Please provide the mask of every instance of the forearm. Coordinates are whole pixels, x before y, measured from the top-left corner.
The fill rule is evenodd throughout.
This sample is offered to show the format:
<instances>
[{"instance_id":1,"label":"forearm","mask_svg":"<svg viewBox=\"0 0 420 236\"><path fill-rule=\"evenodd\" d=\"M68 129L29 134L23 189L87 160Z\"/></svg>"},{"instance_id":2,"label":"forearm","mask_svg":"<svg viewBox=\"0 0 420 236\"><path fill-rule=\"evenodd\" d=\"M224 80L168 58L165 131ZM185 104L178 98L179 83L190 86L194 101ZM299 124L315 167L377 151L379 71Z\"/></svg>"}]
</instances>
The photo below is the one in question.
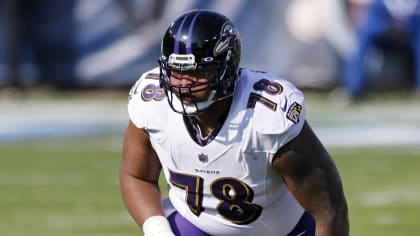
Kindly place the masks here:
<instances>
[{"instance_id":1,"label":"forearm","mask_svg":"<svg viewBox=\"0 0 420 236\"><path fill-rule=\"evenodd\" d=\"M349 236L348 208L345 199L337 201L332 201L330 197L325 196L325 198L318 199L317 203L313 203L309 208L309 212L312 214L315 219L316 225L316 236Z\"/></svg>"},{"instance_id":2,"label":"forearm","mask_svg":"<svg viewBox=\"0 0 420 236\"><path fill-rule=\"evenodd\" d=\"M136 221L139 226L143 225L145 220L151 216L164 215L162 206L161 195L159 188L157 183L152 183L141 179L124 172L125 171L120 171L120 180L121 190L123 198L124 203L132 217Z\"/></svg>"},{"instance_id":3,"label":"forearm","mask_svg":"<svg viewBox=\"0 0 420 236\"><path fill-rule=\"evenodd\" d=\"M316 224L316 236L327 236L331 235L338 236L347 236L349 233L348 209L341 181L337 171L331 164L329 167L319 168L308 170L298 178L290 178L290 176L285 176L285 181L291 192L302 206L314 217Z\"/></svg>"},{"instance_id":4,"label":"forearm","mask_svg":"<svg viewBox=\"0 0 420 236\"><path fill-rule=\"evenodd\" d=\"M345 236L349 235L349 231L348 210L347 205L340 182L326 184L319 184L322 182L307 180L302 182L305 184L299 185L291 184L290 179L285 178L286 182L288 182L289 189L301 205L314 217L316 224L316 235L319 236ZM311 177L315 178L317 177L313 176Z\"/></svg>"},{"instance_id":5,"label":"forearm","mask_svg":"<svg viewBox=\"0 0 420 236\"><path fill-rule=\"evenodd\" d=\"M348 208L340 178L336 169L332 167L332 170L324 172L318 176L318 181L316 181L316 175L314 176L315 180L307 180L308 183L312 183L312 186L318 187L315 189L311 189L310 194L306 195L303 201L314 217L316 222L316 236L330 236L336 235L341 236L345 236L349 235Z\"/></svg>"},{"instance_id":6,"label":"forearm","mask_svg":"<svg viewBox=\"0 0 420 236\"><path fill-rule=\"evenodd\" d=\"M344 212L340 212L336 214L336 217L333 217L326 221L323 221L323 219L315 219L316 223L316 235L319 236L348 236L349 234L349 224L347 214L347 210L344 214Z\"/></svg>"}]
</instances>

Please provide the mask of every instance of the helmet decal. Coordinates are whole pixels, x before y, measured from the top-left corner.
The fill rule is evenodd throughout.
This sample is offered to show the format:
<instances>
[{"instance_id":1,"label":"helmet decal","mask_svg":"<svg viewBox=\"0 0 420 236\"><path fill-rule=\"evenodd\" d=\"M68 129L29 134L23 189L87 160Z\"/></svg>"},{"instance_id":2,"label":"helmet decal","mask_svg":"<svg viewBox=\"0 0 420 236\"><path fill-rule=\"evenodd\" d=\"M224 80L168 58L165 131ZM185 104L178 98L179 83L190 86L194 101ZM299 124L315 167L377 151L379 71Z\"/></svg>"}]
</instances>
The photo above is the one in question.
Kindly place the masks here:
<instances>
[{"instance_id":1,"label":"helmet decal","mask_svg":"<svg viewBox=\"0 0 420 236\"><path fill-rule=\"evenodd\" d=\"M221 31L222 31L221 34L223 37L219 40L214 49L214 55L216 56L222 53L227 49L233 46L236 36L235 31L233 27L230 23L225 23Z\"/></svg>"}]
</instances>

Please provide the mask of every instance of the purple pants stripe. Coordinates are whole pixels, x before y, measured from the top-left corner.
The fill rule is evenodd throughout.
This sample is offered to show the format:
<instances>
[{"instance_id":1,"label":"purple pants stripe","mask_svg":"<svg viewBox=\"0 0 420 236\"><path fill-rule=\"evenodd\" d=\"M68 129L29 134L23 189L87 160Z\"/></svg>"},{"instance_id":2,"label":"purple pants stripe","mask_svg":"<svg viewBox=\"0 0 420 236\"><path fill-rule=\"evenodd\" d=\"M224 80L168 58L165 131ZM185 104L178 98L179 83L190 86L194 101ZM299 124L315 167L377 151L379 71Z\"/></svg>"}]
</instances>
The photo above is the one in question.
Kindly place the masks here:
<instances>
[{"instance_id":1,"label":"purple pants stripe","mask_svg":"<svg viewBox=\"0 0 420 236\"><path fill-rule=\"evenodd\" d=\"M168 220L171 226L172 230L175 234L177 236L211 236L206 233L202 231L198 228L188 221L177 212L175 212L168 217Z\"/></svg>"},{"instance_id":2,"label":"purple pants stripe","mask_svg":"<svg viewBox=\"0 0 420 236\"><path fill-rule=\"evenodd\" d=\"M188 221L177 212L175 212L168 217L168 219L172 229L176 236L211 236L199 229ZM295 227L287 236L315 236L315 222L313 217L309 213L305 212Z\"/></svg>"}]
</instances>

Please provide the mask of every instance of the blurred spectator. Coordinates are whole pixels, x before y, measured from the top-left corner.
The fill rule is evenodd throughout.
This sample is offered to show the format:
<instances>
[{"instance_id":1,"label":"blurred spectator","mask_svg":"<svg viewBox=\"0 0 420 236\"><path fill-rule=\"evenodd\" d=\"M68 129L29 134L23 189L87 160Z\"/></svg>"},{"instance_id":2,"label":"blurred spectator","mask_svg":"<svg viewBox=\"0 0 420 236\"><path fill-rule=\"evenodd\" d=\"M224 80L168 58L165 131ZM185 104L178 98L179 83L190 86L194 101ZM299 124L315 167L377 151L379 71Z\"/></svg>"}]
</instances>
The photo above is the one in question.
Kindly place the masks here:
<instances>
[{"instance_id":1,"label":"blurred spectator","mask_svg":"<svg viewBox=\"0 0 420 236\"><path fill-rule=\"evenodd\" d=\"M346 1L338 0L323 0L318 3L323 8L322 14L324 18L325 31L324 36L328 42L332 45L339 55L339 59L343 60L348 57L351 52L354 51L356 44L356 40L354 34L354 30L353 23L350 17L346 3ZM319 15L316 17L320 17Z\"/></svg>"},{"instance_id":2,"label":"blurred spectator","mask_svg":"<svg viewBox=\"0 0 420 236\"><path fill-rule=\"evenodd\" d=\"M73 42L74 33L73 16L73 11L76 0L63 0L59 1L53 0L5 0L7 16L6 18L7 26L7 62L9 69L10 84L13 86L21 86L23 81L19 72L19 67L23 61L30 59L35 64L39 74L38 82L54 86L61 89L66 89L75 87L77 83L74 74L74 69L76 61L76 57ZM31 54L26 55L27 51Z\"/></svg>"},{"instance_id":3,"label":"blurred spectator","mask_svg":"<svg viewBox=\"0 0 420 236\"><path fill-rule=\"evenodd\" d=\"M366 11L369 5L372 1L373 0L344 0L344 5L345 5L346 10L348 19L350 23L354 29L357 28L365 21ZM343 1L339 1L342 2L343 2Z\"/></svg>"},{"instance_id":4,"label":"blurred spectator","mask_svg":"<svg viewBox=\"0 0 420 236\"><path fill-rule=\"evenodd\" d=\"M152 21L156 21L162 17L163 11L166 5L166 0L115 0L115 3L120 7L123 12L129 27L132 29L136 29L148 22Z\"/></svg>"},{"instance_id":5,"label":"blurred spectator","mask_svg":"<svg viewBox=\"0 0 420 236\"><path fill-rule=\"evenodd\" d=\"M276 47L266 46L271 51L282 46L279 42L283 42L290 38L288 45L284 45L280 50L282 55L287 55L287 62L286 73L280 72L279 74L285 75L301 88L328 90L336 86L337 81L341 75L344 59L354 50L355 44L354 32L346 13L346 6L344 1L330 0L294 0L288 2L284 16L287 32L282 33L275 42L266 45L276 45ZM280 63L286 63L278 60L271 60L277 69ZM278 26L281 19L278 19L275 24L276 29L273 33L280 31ZM267 10L263 13L267 14Z\"/></svg>"},{"instance_id":6,"label":"blurred spectator","mask_svg":"<svg viewBox=\"0 0 420 236\"><path fill-rule=\"evenodd\" d=\"M365 16L358 26L357 31L357 44L356 49L352 55L350 55L346 64L344 79L344 86L348 93L350 99L355 100L363 98L366 94L367 86L369 78L368 72L374 64L369 64L368 58L373 49L380 49L384 53L381 55L376 55L376 59L383 58L382 70L396 69L399 73L392 73L393 80L401 80L405 77L415 77L417 91L420 91L420 7L419 0L374 0L367 7ZM407 73L410 67L410 63L415 68L413 74ZM387 77L386 73L382 73L380 77ZM394 60L386 60L394 56ZM387 66L386 61L391 62Z\"/></svg>"}]
</instances>

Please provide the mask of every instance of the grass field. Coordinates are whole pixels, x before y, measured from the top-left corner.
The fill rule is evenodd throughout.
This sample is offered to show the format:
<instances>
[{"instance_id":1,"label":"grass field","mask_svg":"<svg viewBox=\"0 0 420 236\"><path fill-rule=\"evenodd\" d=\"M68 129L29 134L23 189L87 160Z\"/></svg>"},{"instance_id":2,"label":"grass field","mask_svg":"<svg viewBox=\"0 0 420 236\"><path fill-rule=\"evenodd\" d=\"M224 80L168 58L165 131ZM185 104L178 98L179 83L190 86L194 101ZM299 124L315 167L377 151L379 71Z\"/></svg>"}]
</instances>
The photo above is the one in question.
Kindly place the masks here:
<instances>
[{"instance_id":1,"label":"grass field","mask_svg":"<svg viewBox=\"0 0 420 236\"><path fill-rule=\"evenodd\" d=\"M120 196L117 173L121 156L121 134L107 137L92 137L0 144L0 209L1 213L0 228L0 235L11 236L37 236L60 235L64 236L127 235L141 235L141 231L127 213ZM416 235L420 230L417 214L420 210L420 149L406 149L373 147L362 149L330 149L342 176L350 210L351 235L385 236L390 235Z\"/></svg>"}]
</instances>

